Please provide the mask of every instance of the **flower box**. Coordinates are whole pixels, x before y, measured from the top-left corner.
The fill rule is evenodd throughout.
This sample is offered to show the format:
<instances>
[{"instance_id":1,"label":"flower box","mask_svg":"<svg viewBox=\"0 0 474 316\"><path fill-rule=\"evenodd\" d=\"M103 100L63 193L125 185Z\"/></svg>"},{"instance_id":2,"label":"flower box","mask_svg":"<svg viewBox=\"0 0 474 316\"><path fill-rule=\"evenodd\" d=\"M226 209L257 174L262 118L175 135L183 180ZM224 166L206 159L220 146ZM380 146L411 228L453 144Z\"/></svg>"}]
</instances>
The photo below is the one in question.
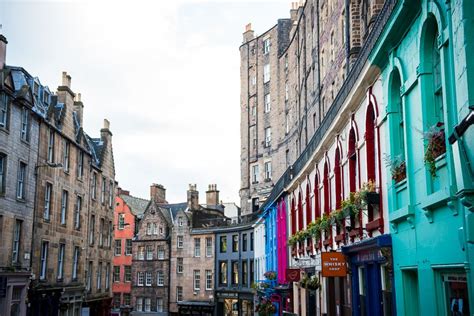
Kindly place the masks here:
<instances>
[{"instance_id":1,"label":"flower box","mask_svg":"<svg viewBox=\"0 0 474 316\"><path fill-rule=\"evenodd\" d=\"M326 247L330 246L332 242L331 238L327 238L329 239L325 239L323 242L323 245Z\"/></svg>"},{"instance_id":2,"label":"flower box","mask_svg":"<svg viewBox=\"0 0 474 316\"><path fill-rule=\"evenodd\" d=\"M366 203L368 204L375 205L379 205L380 201L380 194L376 192L367 192L366 197Z\"/></svg>"},{"instance_id":3,"label":"flower box","mask_svg":"<svg viewBox=\"0 0 474 316\"><path fill-rule=\"evenodd\" d=\"M344 240L345 235L346 234L342 233L335 236L335 241L338 242L343 242Z\"/></svg>"},{"instance_id":4,"label":"flower box","mask_svg":"<svg viewBox=\"0 0 474 316\"><path fill-rule=\"evenodd\" d=\"M351 238L355 238L355 237L359 236L359 228L355 228L351 231L350 231L349 235Z\"/></svg>"},{"instance_id":5,"label":"flower box","mask_svg":"<svg viewBox=\"0 0 474 316\"><path fill-rule=\"evenodd\" d=\"M366 224L366 230L369 232L379 229L382 227L383 227L383 220L380 218L378 218Z\"/></svg>"}]
</instances>

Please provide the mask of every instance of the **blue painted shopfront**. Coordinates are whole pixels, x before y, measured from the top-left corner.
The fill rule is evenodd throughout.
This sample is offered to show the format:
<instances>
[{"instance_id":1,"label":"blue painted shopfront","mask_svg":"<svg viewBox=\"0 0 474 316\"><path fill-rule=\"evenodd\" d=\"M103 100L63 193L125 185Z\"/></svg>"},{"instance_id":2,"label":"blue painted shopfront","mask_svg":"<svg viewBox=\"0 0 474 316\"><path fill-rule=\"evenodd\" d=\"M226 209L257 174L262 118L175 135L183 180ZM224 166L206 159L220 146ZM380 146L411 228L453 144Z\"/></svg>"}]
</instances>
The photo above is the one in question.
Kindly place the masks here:
<instances>
[{"instance_id":1,"label":"blue painted shopfront","mask_svg":"<svg viewBox=\"0 0 474 316\"><path fill-rule=\"evenodd\" d=\"M392 243L390 235L382 235L380 236L365 240L348 246L342 247L342 251L348 258L350 269L352 288L353 316L396 315L395 302L395 294L392 289L393 277L391 250Z\"/></svg>"},{"instance_id":2,"label":"blue painted shopfront","mask_svg":"<svg viewBox=\"0 0 474 316\"><path fill-rule=\"evenodd\" d=\"M265 230L266 238L265 243L266 265L266 271L278 271L277 262L278 264L277 255L277 238L276 219L276 215L277 211L276 207L272 205L272 206L267 209L264 216L265 220Z\"/></svg>"}]
</instances>

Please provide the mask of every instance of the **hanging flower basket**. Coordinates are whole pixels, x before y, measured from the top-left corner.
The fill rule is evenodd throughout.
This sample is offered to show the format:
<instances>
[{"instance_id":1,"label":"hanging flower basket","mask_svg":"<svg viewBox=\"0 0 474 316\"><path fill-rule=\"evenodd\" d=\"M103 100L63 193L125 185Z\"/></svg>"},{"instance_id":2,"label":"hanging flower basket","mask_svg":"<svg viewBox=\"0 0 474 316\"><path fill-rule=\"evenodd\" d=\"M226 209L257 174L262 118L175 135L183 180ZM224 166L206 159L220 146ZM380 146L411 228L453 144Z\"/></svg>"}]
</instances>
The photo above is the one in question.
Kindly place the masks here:
<instances>
[{"instance_id":1,"label":"hanging flower basket","mask_svg":"<svg viewBox=\"0 0 474 316\"><path fill-rule=\"evenodd\" d=\"M314 275L310 277L306 276L301 279L300 284L302 287L308 290L315 291L313 290L318 290L320 287L320 282L318 278Z\"/></svg>"},{"instance_id":2,"label":"hanging flower basket","mask_svg":"<svg viewBox=\"0 0 474 316\"><path fill-rule=\"evenodd\" d=\"M259 316L269 316L275 313L276 311L276 307L270 300L263 298L260 303L256 305L255 312L257 312Z\"/></svg>"},{"instance_id":3,"label":"hanging flower basket","mask_svg":"<svg viewBox=\"0 0 474 316\"><path fill-rule=\"evenodd\" d=\"M275 280L277 277L277 273L274 271L268 271L264 273L264 277L268 280Z\"/></svg>"},{"instance_id":4,"label":"hanging flower basket","mask_svg":"<svg viewBox=\"0 0 474 316\"><path fill-rule=\"evenodd\" d=\"M406 163L402 156L402 155L397 156L393 158L392 158L388 155L386 155L384 159L386 163L387 166L390 167L392 178L395 182L395 183L399 183L400 182L406 178Z\"/></svg>"}]
</instances>

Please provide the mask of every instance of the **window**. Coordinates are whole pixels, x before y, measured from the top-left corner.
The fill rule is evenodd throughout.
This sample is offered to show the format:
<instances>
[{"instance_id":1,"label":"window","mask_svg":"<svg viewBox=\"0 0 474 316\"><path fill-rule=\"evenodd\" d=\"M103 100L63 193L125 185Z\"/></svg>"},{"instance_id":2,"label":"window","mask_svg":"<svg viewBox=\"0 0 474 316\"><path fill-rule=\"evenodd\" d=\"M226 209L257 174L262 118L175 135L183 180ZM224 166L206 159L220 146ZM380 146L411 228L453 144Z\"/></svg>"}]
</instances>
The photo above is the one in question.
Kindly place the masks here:
<instances>
[{"instance_id":1,"label":"window","mask_svg":"<svg viewBox=\"0 0 474 316\"><path fill-rule=\"evenodd\" d=\"M158 298L157 301L157 312L163 312L163 300L162 298Z\"/></svg>"},{"instance_id":2,"label":"window","mask_svg":"<svg viewBox=\"0 0 474 316\"><path fill-rule=\"evenodd\" d=\"M108 263L106 264L105 281L105 289L107 290L109 289L110 273L110 264Z\"/></svg>"},{"instance_id":3,"label":"window","mask_svg":"<svg viewBox=\"0 0 474 316\"><path fill-rule=\"evenodd\" d=\"M50 97L49 93L47 93L44 89L43 94L43 103L48 104L49 104L49 97Z\"/></svg>"},{"instance_id":4,"label":"window","mask_svg":"<svg viewBox=\"0 0 474 316\"><path fill-rule=\"evenodd\" d=\"M287 112L285 112L285 134L286 136L289 132L290 128L289 116Z\"/></svg>"},{"instance_id":5,"label":"window","mask_svg":"<svg viewBox=\"0 0 474 316\"><path fill-rule=\"evenodd\" d=\"M151 245L147 245L146 248L146 259L149 260L153 260L153 247Z\"/></svg>"},{"instance_id":6,"label":"window","mask_svg":"<svg viewBox=\"0 0 474 316\"><path fill-rule=\"evenodd\" d=\"M232 281L231 279L232 285L237 285L239 282L239 272L238 261L233 261L232 264Z\"/></svg>"},{"instance_id":7,"label":"window","mask_svg":"<svg viewBox=\"0 0 474 316\"><path fill-rule=\"evenodd\" d=\"M150 272L146 272L146 286L151 286L152 284L152 273Z\"/></svg>"},{"instance_id":8,"label":"window","mask_svg":"<svg viewBox=\"0 0 474 316\"><path fill-rule=\"evenodd\" d=\"M24 200L25 198L25 188L26 172L27 166L25 163L21 162L19 162L18 176L17 183L17 198L20 199Z\"/></svg>"},{"instance_id":9,"label":"window","mask_svg":"<svg viewBox=\"0 0 474 316\"><path fill-rule=\"evenodd\" d=\"M194 238L194 257L200 257L201 252L200 245L200 238Z\"/></svg>"},{"instance_id":10,"label":"window","mask_svg":"<svg viewBox=\"0 0 474 316\"><path fill-rule=\"evenodd\" d=\"M119 230L123 230L125 226L125 214L121 213L120 215L119 213L118 224L118 228Z\"/></svg>"},{"instance_id":11,"label":"window","mask_svg":"<svg viewBox=\"0 0 474 316\"><path fill-rule=\"evenodd\" d=\"M199 291L200 289L200 270L194 270L193 273L193 284L194 290Z\"/></svg>"},{"instance_id":12,"label":"window","mask_svg":"<svg viewBox=\"0 0 474 316\"><path fill-rule=\"evenodd\" d=\"M265 170L265 180L267 180L267 181L272 179L272 173L271 162L265 162L264 166Z\"/></svg>"},{"instance_id":13,"label":"window","mask_svg":"<svg viewBox=\"0 0 474 316\"><path fill-rule=\"evenodd\" d=\"M164 275L163 271L157 271L157 285L160 286L164 286Z\"/></svg>"},{"instance_id":14,"label":"window","mask_svg":"<svg viewBox=\"0 0 474 316\"><path fill-rule=\"evenodd\" d=\"M22 221L16 219L13 234L13 238L12 257L12 263L15 264L19 263L20 255L20 247L21 233L21 229Z\"/></svg>"},{"instance_id":15,"label":"window","mask_svg":"<svg viewBox=\"0 0 474 316\"><path fill-rule=\"evenodd\" d=\"M22 140L25 141L29 141L30 120L30 115L29 110L25 107L22 108L21 117L21 130L20 135Z\"/></svg>"},{"instance_id":16,"label":"window","mask_svg":"<svg viewBox=\"0 0 474 316\"><path fill-rule=\"evenodd\" d=\"M113 269L113 282L120 282L120 266L114 266Z\"/></svg>"},{"instance_id":17,"label":"window","mask_svg":"<svg viewBox=\"0 0 474 316\"><path fill-rule=\"evenodd\" d=\"M266 64L267 65L264 65L264 73L263 80L264 78L264 83L266 83L270 81L270 64Z\"/></svg>"},{"instance_id":18,"label":"window","mask_svg":"<svg viewBox=\"0 0 474 316\"><path fill-rule=\"evenodd\" d=\"M289 167L290 163L289 152L288 148L285 153L286 167Z\"/></svg>"},{"instance_id":19,"label":"window","mask_svg":"<svg viewBox=\"0 0 474 316\"><path fill-rule=\"evenodd\" d=\"M0 127L3 128L8 128L9 118L8 120L9 112L9 100L8 96L4 93L1 93L0 96Z\"/></svg>"},{"instance_id":20,"label":"window","mask_svg":"<svg viewBox=\"0 0 474 316\"><path fill-rule=\"evenodd\" d=\"M44 211L43 216L44 220L50 220L51 210L51 204L52 188L52 184L50 183L46 183L45 190L44 207Z\"/></svg>"},{"instance_id":21,"label":"window","mask_svg":"<svg viewBox=\"0 0 474 316\"><path fill-rule=\"evenodd\" d=\"M163 246L158 246L157 254L157 258L160 260L164 260L165 258L165 250Z\"/></svg>"},{"instance_id":22,"label":"window","mask_svg":"<svg viewBox=\"0 0 474 316\"><path fill-rule=\"evenodd\" d=\"M254 282L254 262L251 258L250 263L250 284L253 284Z\"/></svg>"},{"instance_id":23,"label":"window","mask_svg":"<svg viewBox=\"0 0 474 316\"><path fill-rule=\"evenodd\" d=\"M0 154L0 195L1 195L5 194L6 186L6 173L7 161L7 157L5 154L1 153Z\"/></svg>"},{"instance_id":24,"label":"window","mask_svg":"<svg viewBox=\"0 0 474 316\"><path fill-rule=\"evenodd\" d=\"M252 183L258 183L259 169L258 165L253 165L252 168Z\"/></svg>"},{"instance_id":25,"label":"window","mask_svg":"<svg viewBox=\"0 0 474 316\"><path fill-rule=\"evenodd\" d=\"M119 307L120 309L121 301L121 293L113 293L113 304L114 308L118 309Z\"/></svg>"},{"instance_id":26,"label":"window","mask_svg":"<svg viewBox=\"0 0 474 316\"><path fill-rule=\"evenodd\" d=\"M104 204L105 204L106 187L106 178L104 177L102 177L101 190L101 203Z\"/></svg>"},{"instance_id":27,"label":"window","mask_svg":"<svg viewBox=\"0 0 474 316\"><path fill-rule=\"evenodd\" d=\"M143 299L144 298L138 297L136 301L136 310L139 311L143 311Z\"/></svg>"},{"instance_id":28,"label":"window","mask_svg":"<svg viewBox=\"0 0 474 316\"><path fill-rule=\"evenodd\" d=\"M160 235L164 235L164 230L162 226L160 224L159 229L159 233Z\"/></svg>"},{"instance_id":29,"label":"window","mask_svg":"<svg viewBox=\"0 0 474 316\"><path fill-rule=\"evenodd\" d=\"M177 248L182 249L183 247L183 236L177 236Z\"/></svg>"},{"instance_id":30,"label":"window","mask_svg":"<svg viewBox=\"0 0 474 316\"><path fill-rule=\"evenodd\" d=\"M248 285L247 280L248 282L248 264L247 260L243 260L242 263L242 285L246 286Z\"/></svg>"},{"instance_id":31,"label":"window","mask_svg":"<svg viewBox=\"0 0 474 316\"><path fill-rule=\"evenodd\" d=\"M145 247L143 246L139 246L138 249L138 260L145 260Z\"/></svg>"},{"instance_id":32,"label":"window","mask_svg":"<svg viewBox=\"0 0 474 316\"><path fill-rule=\"evenodd\" d=\"M91 261L89 261L88 266L86 282L86 289L89 293L91 290L92 284L93 266L93 262Z\"/></svg>"},{"instance_id":33,"label":"window","mask_svg":"<svg viewBox=\"0 0 474 316\"><path fill-rule=\"evenodd\" d=\"M270 95L268 92L266 95L265 93L264 100L264 109L265 113L266 113L270 112L271 108Z\"/></svg>"},{"instance_id":34,"label":"window","mask_svg":"<svg viewBox=\"0 0 474 316\"><path fill-rule=\"evenodd\" d=\"M129 293L123 293L123 305L128 306L132 305L131 304L131 294Z\"/></svg>"},{"instance_id":35,"label":"window","mask_svg":"<svg viewBox=\"0 0 474 316\"><path fill-rule=\"evenodd\" d=\"M64 258L65 248L65 244L59 244L58 257L58 265L57 278L58 280L62 280L63 279L64 265Z\"/></svg>"},{"instance_id":36,"label":"window","mask_svg":"<svg viewBox=\"0 0 474 316\"><path fill-rule=\"evenodd\" d=\"M92 245L94 244L95 234L95 215L91 215L90 225L89 230L89 244Z\"/></svg>"},{"instance_id":37,"label":"window","mask_svg":"<svg viewBox=\"0 0 474 316\"><path fill-rule=\"evenodd\" d=\"M69 172L69 166L70 162L69 158L70 154L70 145L69 141L65 140L64 139L63 156L63 169L65 172Z\"/></svg>"},{"instance_id":38,"label":"window","mask_svg":"<svg viewBox=\"0 0 474 316\"><path fill-rule=\"evenodd\" d=\"M131 282L132 278L131 266L126 266L128 265L124 266L124 281L127 282Z\"/></svg>"},{"instance_id":39,"label":"window","mask_svg":"<svg viewBox=\"0 0 474 316\"><path fill-rule=\"evenodd\" d=\"M242 251L245 251L243 252L247 251L247 245L248 241L247 238L247 234L244 233L242 236Z\"/></svg>"},{"instance_id":40,"label":"window","mask_svg":"<svg viewBox=\"0 0 474 316\"><path fill-rule=\"evenodd\" d=\"M212 270L207 270L205 271L206 277L206 290L212 290Z\"/></svg>"},{"instance_id":41,"label":"window","mask_svg":"<svg viewBox=\"0 0 474 316\"><path fill-rule=\"evenodd\" d=\"M254 234L252 231L250 234L250 251L253 251L254 249Z\"/></svg>"},{"instance_id":42,"label":"window","mask_svg":"<svg viewBox=\"0 0 474 316\"><path fill-rule=\"evenodd\" d=\"M252 76L251 79L251 83L254 87L256 84L256 76Z\"/></svg>"},{"instance_id":43,"label":"window","mask_svg":"<svg viewBox=\"0 0 474 316\"><path fill-rule=\"evenodd\" d=\"M108 203L109 208L112 208L113 204L113 196L114 198L113 193L114 185L113 181L110 181L109 186Z\"/></svg>"},{"instance_id":44,"label":"window","mask_svg":"<svg viewBox=\"0 0 474 316\"><path fill-rule=\"evenodd\" d=\"M271 144L271 129L272 128L268 127L266 128L265 129L265 147L269 147Z\"/></svg>"},{"instance_id":45,"label":"window","mask_svg":"<svg viewBox=\"0 0 474 316\"><path fill-rule=\"evenodd\" d=\"M178 218L178 224L180 227L183 226L183 218L184 217L180 216Z\"/></svg>"},{"instance_id":46,"label":"window","mask_svg":"<svg viewBox=\"0 0 474 316\"><path fill-rule=\"evenodd\" d=\"M232 235L232 251L234 252L238 252L239 250L239 237L236 233L235 235Z\"/></svg>"},{"instance_id":47,"label":"window","mask_svg":"<svg viewBox=\"0 0 474 316\"><path fill-rule=\"evenodd\" d=\"M285 101L288 101L289 97L289 87L287 81L285 84Z\"/></svg>"},{"instance_id":48,"label":"window","mask_svg":"<svg viewBox=\"0 0 474 316\"><path fill-rule=\"evenodd\" d=\"M158 227L157 223L153 223L153 235L158 235Z\"/></svg>"},{"instance_id":49,"label":"window","mask_svg":"<svg viewBox=\"0 0 474 316\"><path fill-rule=\"evenodd\" d=\"M121 250L122 240L120 239L116 240L115 241L115 251L114 255L116 256L120 256L121 254Z\"/></svg>"},{"instance_id":50,"label":"window","mask_svg":"<svg viewBox=\"0 0 474 316\"><path fill-rule=\"evenodd\" d=\"M85 153L78 149L78 153L77 174L77 178L82 179L83 175L84 156L84 154Z\"/></svg>"},{"instance_id":51,"label":"window","mask_svg":"<svg viewBox=\"0 0 474 316\"><path fill-rule=\"evenodd\" d=\"M178 286L176 290L177 290L176 293L176 298L177 302L181 302L183 299L183 288L180 286Z\"/></svg>"},{"instance_id":52,"label":"window","mask_svg":"<svg viewBox=\"0 0 474 316\"><path fill-rule=\"evenodd\" d=\"M183 258L177 258L177 273L183 273Z\"/></svg>"},{"instance_id":53,"label":"window","mask_svg":"<svg viewBox=\"0 0 474 316\"><path fill-rule=\"evenodd\" d=\"M220 251L221 253L225 253L227 250L227 236L220 236Z\"/></svg>"},{"instance_id":54,"label":"window","mask_svg":"<svg viewBox=\"0 0 474 316\"><path fill-rule=\"evenodd\" d=\"M264 54L268 54L270 51L270 39L265 39L263 42L263 52Z\"/></svg>"},{"instance_id":55,"label":"window","mask_svg":"<svg viewBox=\"0 0 474 316\"><path fill-rule=\"evenodd\" d=\"M101 246L103 246L104 237L103 239L104 229L104 220L102 217L99 222L99 246L103 247Z\"/></svg>"},{"instance_id":56,"label":"window","mask_svg":"<svg viewBox=\"0 0 474 316\"><path fill-rule=\"evenodd\" d=\"M97 272L97 290L101 290L102 284L102 262L99 262Z\"/></svg>"},{"instance_id":57,"label":"window","mask_svg":"<svg viewBox=\"0 0 474 316\"><path fill-rule=\"evenodd\" d=\"M222 285L227 285L227 262L225 261L221 261L219 264L219 284Z\"/></svg>"},{"instance_id":58,"label":"window","mask_svg":"<svg viewBox=\"0 0 474 316\"><path fill-rule=\"evenodd\" d=\"M60 223L62 225L66 225L67 214L68 200L68 191L64 190L62 192L61 204Z\"/></svg>"},{"instance_id":59,"label":"window","mask_svg":"<svg viewBox=\"0 0 474 316\"><path fill-rule=\"evenodd\" d=\"M82 197L78 196L77 195L76 201L74 219L74 228L77 230L81 229L80 228L80 224L82 204Z\"/></svg>"},{"instance_id":60,"label":"window","mask_svg":"<svg viewBox=\"0 0 474 316\"><path fill-rule=\"evenodd\" d=\"M145 298L145 312L150 312L151 310L151 298Z\"/></svg>"},{"instance_id":61,"label":"window","mask_svg":"<svg viewBox=\"0 0 474 316\"><path fill-rule=\"evenodd\" d=\"M206 257L212 257L212 248L213 244L212 243L212 237L206 237Z\"/></svg>"},{"instance_id":62,"label":"window","mask_svg":"<svg viewBox=\"0 0 474 316\"><path fill-rule=\"evenodd\" d=\"M91 187L91 191L92 199L96 200L97 190L97 173L95 172L92 173Z\"/></svg>"},{"instance_id":63,"label":"window","mask_svg":"<svg viewBox=\"0 0 474 316\"><path fill-rule=\"evenodd\" d=\"M73 263L72 276L72 280L77 280L78 276L79 258L79 247L75 246L77 247L74 247Z\"/></svg>"},{"instance_id":64,"label":"window","mask_svg":"<svg viewBox=\"0 0 474 316\"><path fill-rule=\"evenodd\" d=\"M41 259L40 276L40 280L45 280L47 276L47 267L48 261L47 263L48 253L49 243L48 241L44 241L42 242L41 253Z\"/></svg>"},{"instance_id":65,"label":"window","mask_svg":"<svg viewBox=\"0 0 474 316\"><path fill-rule=\"evenodd\" d=\"M131 255L132 253L132 240L130 239L126 239L125 251L125 255Z\"/></svg>"},{"instance_id":66,"label":"window","mask_svg":"<svg viewBox=\"0 0 474 316\"><path fill-rule=\"evenodd\" d=\"M147 223L146 235L151 235L152 233L152 225L151 223Z\"/></svg>"},{"instance_id":67,"label":"window","mask_svg":"<svg viewBox=\"0 0 474 316\"><path fill-rule=\"evenodd\" d=\"M143 286L144 284L144 272L138 272L137 277L138 283L137 281L138 285L139 286Z\"/></svg>"}]
</instances>

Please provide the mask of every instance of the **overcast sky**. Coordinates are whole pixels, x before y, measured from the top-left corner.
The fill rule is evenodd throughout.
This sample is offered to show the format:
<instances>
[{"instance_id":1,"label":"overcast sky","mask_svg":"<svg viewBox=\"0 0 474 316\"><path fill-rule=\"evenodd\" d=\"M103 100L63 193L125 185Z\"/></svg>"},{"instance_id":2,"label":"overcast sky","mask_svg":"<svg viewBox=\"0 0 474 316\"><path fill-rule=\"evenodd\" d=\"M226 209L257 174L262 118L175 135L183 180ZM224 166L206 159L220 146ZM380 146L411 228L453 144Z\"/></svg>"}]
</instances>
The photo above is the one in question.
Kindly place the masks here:
<instances>
[{"instance_id":1,"label":"overcast sky","mask_svg":"<svg viewBox=\"0 0 474 316\"><path fill-rule=\"evenodd\" d=\"M251 21L256 34L261 34L276 23L278 18L285 18L289 16L290 0L246 1L153 0L147 1L10 1L0 0L0 32L8 38L7 64L21 66L54 91L60 83L62 70L72 75L72 91L81 93L84 104L84 123L87 134L97 138L104 118L110 119L116 171L116 178L122 188L130 190L133 195L148 198L150 183L162 183L167 189L167 197L170 202L185 201L188 183L196 183L203 203L208 183L217 183L223 201L240 203L238 193L240 185L240 121L239 100L240 90L239 49L245 24Z\"/></svg>"}]
</instances>

